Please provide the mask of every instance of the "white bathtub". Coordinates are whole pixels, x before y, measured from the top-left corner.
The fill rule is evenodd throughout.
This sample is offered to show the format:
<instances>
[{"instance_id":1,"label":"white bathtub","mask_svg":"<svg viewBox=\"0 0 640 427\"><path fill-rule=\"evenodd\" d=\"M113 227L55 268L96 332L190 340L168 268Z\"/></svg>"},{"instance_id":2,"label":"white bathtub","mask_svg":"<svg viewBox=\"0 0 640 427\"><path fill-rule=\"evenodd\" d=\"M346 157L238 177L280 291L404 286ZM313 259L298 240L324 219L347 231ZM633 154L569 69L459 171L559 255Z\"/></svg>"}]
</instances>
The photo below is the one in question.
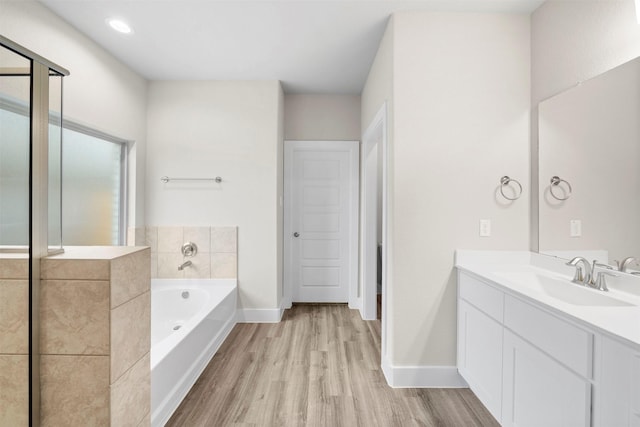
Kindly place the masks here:
<instances>
[{"instance_id":1,"label":"white bathtub","mask_svg":"<svg viewBox=\"0 0 640 427\"><path fill-rule=\"evenodd\" d=\"M179 405L236 323L236 279L153 279L151 285L151 426L163 426Z\"/></svg>"}]
</instances>

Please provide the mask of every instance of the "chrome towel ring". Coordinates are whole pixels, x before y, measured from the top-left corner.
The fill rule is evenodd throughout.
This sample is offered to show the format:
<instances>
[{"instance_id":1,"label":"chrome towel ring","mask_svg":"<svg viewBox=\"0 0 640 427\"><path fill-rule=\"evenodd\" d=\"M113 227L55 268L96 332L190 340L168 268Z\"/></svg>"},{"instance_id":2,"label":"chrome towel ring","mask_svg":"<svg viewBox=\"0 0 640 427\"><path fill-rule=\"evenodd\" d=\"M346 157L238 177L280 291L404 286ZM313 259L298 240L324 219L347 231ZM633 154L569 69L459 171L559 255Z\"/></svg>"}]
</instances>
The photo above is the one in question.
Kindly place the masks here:
<instances>
[{"instance_id":1,"label":"chrome towel ring","mask_svg":"<svg viewBox=\"0 0 640 427\"><path fill-rule=\"evenodd\" d=\"M500 180L500 192L503 197L508 200L513 201L519 199L522 194L523 188L522 190L522 185L516 180L511 178L508 176L503 176ZM510 197L506 195L504 191L504 187L508 186L512 182L516 184L518 188L516 195L514 197Z\"/></svg>"},{"instance_id":2,"label":"chrome towel ring","mask_svg":"<svg viewBox=\"0 0 640 427\"><path fill-rule=\"evenodd\" d=\"M572 187L569 182L554 175L550 180L550 192L553 197L561 202L570 198L572 193ZM565 193L567 195L564 197L560 197L554 192L554 188L558 188L561 183L565 183L569 191Z\"/></svg>"}]
</instances>

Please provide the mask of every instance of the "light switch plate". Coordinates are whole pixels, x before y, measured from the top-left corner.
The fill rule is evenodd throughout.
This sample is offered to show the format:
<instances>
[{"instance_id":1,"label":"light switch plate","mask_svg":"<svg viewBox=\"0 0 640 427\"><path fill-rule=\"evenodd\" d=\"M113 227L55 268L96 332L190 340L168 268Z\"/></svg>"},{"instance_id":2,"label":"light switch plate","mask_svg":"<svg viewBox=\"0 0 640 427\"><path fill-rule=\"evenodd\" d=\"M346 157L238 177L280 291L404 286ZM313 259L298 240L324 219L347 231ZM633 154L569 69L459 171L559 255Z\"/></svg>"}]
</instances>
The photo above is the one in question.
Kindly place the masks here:
<instances>
[{"instance_id":1,"label":"light switch plate","mask_svg":"<svg viewBox=\"0 0 640 427\"><path fill-rule=\"evenodd\" d=\"M582 231L581 220L570 220L570 237L581 237L582 233Z\"/></svg>"},{"instance_id":2,"label":"light switch plate","mask_svg":"<svg viewBox=\"0 0 640 427\"><path fill-rule=\"evenodd\" d=\"M491 236L491 220L487 219L481 219L479 225L479 233L480 237L487 237Z\"/></svg>"}]
</instances>

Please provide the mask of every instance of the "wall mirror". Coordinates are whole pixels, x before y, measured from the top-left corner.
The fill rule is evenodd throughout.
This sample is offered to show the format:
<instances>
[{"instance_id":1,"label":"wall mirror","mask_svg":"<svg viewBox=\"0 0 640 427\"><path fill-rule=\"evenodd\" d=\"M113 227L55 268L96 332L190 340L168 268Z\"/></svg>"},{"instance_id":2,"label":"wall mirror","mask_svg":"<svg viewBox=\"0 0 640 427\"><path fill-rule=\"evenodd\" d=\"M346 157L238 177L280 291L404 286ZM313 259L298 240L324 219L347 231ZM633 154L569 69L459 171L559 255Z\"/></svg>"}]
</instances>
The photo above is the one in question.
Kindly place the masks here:
<instances>
[{"instance_id":1,"label":"wall mirror","mask_svg":"<svg viewBox=\"0 0 640 427\"><path fill-rule=\"evenodd\" d=\"M539 103L539 253L567 258L579 255L615 266L617 261L630 256L640 257L640 57ZM632 264L631 269L640 270L640 266Z\"/></svg>"}]
</instances>

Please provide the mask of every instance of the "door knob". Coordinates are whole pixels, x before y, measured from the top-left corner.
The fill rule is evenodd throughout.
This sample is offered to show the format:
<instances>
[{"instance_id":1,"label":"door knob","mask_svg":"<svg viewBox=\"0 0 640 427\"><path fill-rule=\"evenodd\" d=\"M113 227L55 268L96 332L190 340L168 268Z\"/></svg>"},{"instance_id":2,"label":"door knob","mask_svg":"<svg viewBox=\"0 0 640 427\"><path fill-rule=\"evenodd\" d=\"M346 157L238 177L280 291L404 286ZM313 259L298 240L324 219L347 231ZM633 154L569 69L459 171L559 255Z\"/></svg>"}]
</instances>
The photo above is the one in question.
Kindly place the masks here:
<instances>
[{"instance_id":1,"label":"door knob","mask_svg":"<svg viewBox=\"0 0 640 427\"><path fill-rule=\"evenodd\" d=\"M294 237L298 237L301 235L297 232L294 232L293 235Z\"/></svg>"}]
</instances>

